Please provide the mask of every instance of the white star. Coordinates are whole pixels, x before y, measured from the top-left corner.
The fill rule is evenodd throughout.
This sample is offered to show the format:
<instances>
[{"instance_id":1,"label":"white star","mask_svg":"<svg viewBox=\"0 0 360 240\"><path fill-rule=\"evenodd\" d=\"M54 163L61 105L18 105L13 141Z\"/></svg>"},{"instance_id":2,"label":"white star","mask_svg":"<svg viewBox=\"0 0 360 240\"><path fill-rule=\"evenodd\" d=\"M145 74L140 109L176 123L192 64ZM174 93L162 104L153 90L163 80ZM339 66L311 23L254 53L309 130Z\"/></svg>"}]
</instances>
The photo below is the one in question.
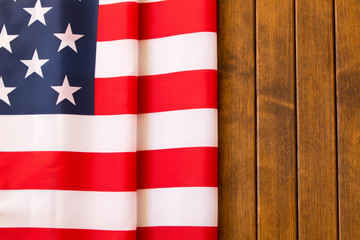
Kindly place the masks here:
<instances>
[{"instance_id":1,"label":"white star","mask_svg":"<svg viewBox=\"0 0 360 240\"><path fill-rule=\"evenodd\" d=\"M56 104L56 105L60 103L62 101L66 99L67 99L74 105L76 105L75 102L73 95L74 93L80 89L82 88L80 87L74 87L70 86L68 80L67 76L65 76L62 86L51 86L54 90L58 92L59 94Z\"/></svg>"},{"instance_id":2,"label":"white star","mask_svg":"<svg viewBox=\"0 0 360 240\"><path fill-rule=\"evenodd\" d=\"M76 41L84 36L84 35L77 34L73 34L72 31L70 23L69 23L65 32L66 33L59 33L53 34L62 41L59 47L58 52L64 48L68 46L76 52L77 52L77 50L75 42Z\"/></svg>"},{"instance_id":3,"label":"white star","mask_svg":"<svg viewBox=\"0 0 360 240\"><path fill-rule=\"evenodd\" d=\"M43 76L41 68L49 59L39 59L38 54L36 48L33 55L33 56L31 60L19 60L28 67L28 69L25 78L26 78L30 75L35 72L36 73L43 78Z\"/></svg>"},{"instance_id":4,"label":"white star","mask_svg":"<svg viewBox=\"0 0 360 240\"><path fill-rule=\"evenodd\" d=\"M2 77L0 75L0 100L4 101L6 103L10 106L11 106L8 96L9 93L13 91L16 87L5 87Z\"/></svg>"},{"instance_id":5,"label":"white star","mask_svg":"<svg viewBox=\"0 0 360 240\"><path fill-rule=\"evenodd\" d=\"M11 53L12 53L12 48L11 50L10 42L20 35L8 35L7 32L5 24L4 24L0 34L0 48L4 47L6 49Z\"/></svg>"},{"instance_id":6,"label":"white star","mask_svg":"<svg viewBox=\"0 0 360 240\"><path fill-rule=\"evenodd\" d=\"M24 8L24 10L31 14L31 17L29 21L28 26L29 26L36 21L39 21L45 25L46 25L45 18L44 19L44 14L48 12L52 7L43 7L41 6L41 2L42 1L38 0L37 1L34 7L32 8Z\"/></svg>"}]
</instances>

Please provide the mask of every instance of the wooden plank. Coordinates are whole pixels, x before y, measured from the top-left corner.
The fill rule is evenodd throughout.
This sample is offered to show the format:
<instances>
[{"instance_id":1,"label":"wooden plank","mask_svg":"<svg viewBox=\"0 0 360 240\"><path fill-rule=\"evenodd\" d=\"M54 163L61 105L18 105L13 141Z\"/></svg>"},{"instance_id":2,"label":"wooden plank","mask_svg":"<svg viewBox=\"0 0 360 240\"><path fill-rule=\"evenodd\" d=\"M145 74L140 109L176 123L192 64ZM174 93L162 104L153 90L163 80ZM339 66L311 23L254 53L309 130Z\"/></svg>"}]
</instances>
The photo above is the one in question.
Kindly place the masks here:
<instances>
[{"instance_id":1,"label":"wooden plank","mask_svg":"<svg viewBox=\"0 0 360 240\"><path fill-rule=\"evenodd\" d=\"M360 239L360 139L360 56L359 52L360 46L360 1L356 0L336 0L336 65L338 96L338 155L339 177L339 229L340 239Z\"/></svg>"},{"instance_id":2,"label":"wooden plank","mask_svg":"<svg viewBox=\"0 0 360 240\"><path fill-rule=\"evenodd\" d=\"M255 49L255 0L218 0L219 24L218 48L219 72L219 195L219 240L243 239L256 239L256 181L255 168L256 164L255 155Z\"/></svg>"},{"instance_id":3,"label":"wooden plank","mask_svg":"<svg viewBox=\"0 0 360 240\"><path fill-rule=\"evenodd\" d=\"M296 123L295 100L295 51L294 28L294 0L258 0L256 9L257 27L257 135L258 213L258 239L297 239L297 196L296 183L297 179L296 166Z\"/></svg>"},{"instance_id":4,"label":"wooden plank","mask_svg":"<svg viewBox=\"0 0 360 240\"><path fill-rule=\"evenodd\" d=\"M296 0L296 30L297 52L297 92L298 158L299 239L337 239L338 233L337 214L337 178L335 117L335 84L334 61L334 13L332 0L321 1L317 0Z\"/></svg>"}]
</instances>

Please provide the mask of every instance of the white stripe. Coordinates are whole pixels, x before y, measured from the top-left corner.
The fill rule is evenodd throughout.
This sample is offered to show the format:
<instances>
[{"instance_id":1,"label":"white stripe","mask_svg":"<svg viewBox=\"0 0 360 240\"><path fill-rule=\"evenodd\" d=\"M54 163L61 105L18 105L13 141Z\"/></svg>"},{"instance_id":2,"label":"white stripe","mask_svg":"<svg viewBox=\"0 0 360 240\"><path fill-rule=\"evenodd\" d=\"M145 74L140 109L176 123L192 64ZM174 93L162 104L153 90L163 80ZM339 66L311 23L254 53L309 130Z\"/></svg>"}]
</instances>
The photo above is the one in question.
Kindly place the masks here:
<instances>
[{"instance_id":1,"label":"white stripe","mask_svg":"<svg viewBox=\"0 0 360 240\"><path fill-rule=\"evenodd\" d=\"M179 35L155 39L143 40L139 41L139 75L148 75L163 74L172 72L205 69L217 69L217 34L210 32L201 32L199 33L195 33Z\"/></svg>"},{"instance_id":2,"label":"white stripe","mask_svg":"<svg viewBox=\"0 0 360 240\"><path fill-rule=\"evenodd\" d=\"M86 229L117 230L134 230L136 226L136 192L97 192L75 191L43 190L0 190L0 227L4 228L21 227L55 228Z\"/></svg>"},{"instance_id":3,"label":"white stripe","mask_svg":"<svg viewBox=\"0 0 360 240\"><path fill-rule=\"evenodd\" d=\"M96 56L95 75L96 78L121 77L119 76L137 76L138 69L138 40L128 39L123 40L109 41L101 42L97 42Z\"/></svg>"},{"instance_id":4,"label":"white stripe","mask_svg":"<svg viewBox=\"0 0 360 240\"><path fill-rule=\"evenodd\" d=\"M150 75L167 73L179 71L183 71L203 69L217 69L216 37L216 33L208 32L202 32L200 33L194 33L155 39L143 40L139 40L139 67L140 75ZM138 71L137 66L138 56L137 52L138 40L122 40L99 42L97 43L96 64L95 77L100 78L127 76L136 76Z\"/></svg>"},{"instance_id":5,"label":"white stripe","mask_svg":"<svg viewBox=\"0 0 360 240\"><path fill-rule=\"evenodd\" d=\"M0 151L68 151L91 152L132 152L136 151L136 115L95 116L71 115L3 115L0 118Z\"/></svg>"},{"instance_id":6,"label":"white stripe","mask_svg":"<svg viewBox=\"0 0 360 240\"><path fill-rule=\"evenodd\" d=\"M138 2L138 0L99 0L99 5L103 5L112 4L118 3L133 2Z\"/></svg>"},{"instance_id":7,"label":"white stripe","mask_svg":"<svg viewBox=\"0 0 360 240\"><path fill-rule=\"evenodd\" d=\"M138 190L138 227L157 226L217 226L217 188L209 187L188 187L186 188L170 188L148 189Z\"/></svg>"},{"instance_id":8,"label":"white stripe","mask_svg":"<svg viewBox=\"0 0 360 240\"><path fill-rule=\"evenodd\" d=\"M217 109L192 109L190 110L184 110L164 112L140 114L138 116L138 150L147 150L173 148L190 147L198 147L202 146L217 147Z\"/></svg>"}]
</instances>

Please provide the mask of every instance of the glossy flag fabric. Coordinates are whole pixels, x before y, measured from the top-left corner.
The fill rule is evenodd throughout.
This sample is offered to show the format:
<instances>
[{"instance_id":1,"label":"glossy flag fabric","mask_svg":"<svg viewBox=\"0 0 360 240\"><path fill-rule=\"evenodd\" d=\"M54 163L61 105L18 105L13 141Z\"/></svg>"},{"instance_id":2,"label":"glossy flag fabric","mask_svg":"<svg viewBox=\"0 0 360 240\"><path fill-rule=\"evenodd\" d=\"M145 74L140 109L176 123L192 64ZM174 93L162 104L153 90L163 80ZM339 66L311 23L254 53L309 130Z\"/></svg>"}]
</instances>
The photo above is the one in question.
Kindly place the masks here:
<instances>
[{"instance_id":1,"label":"glossy flag fabric","mask_svg":"<svg viewBox=\"0 0 360 240\"><path fill-rule=\"evenodd\" d=\"M97 239L121 240L148 239L179 239L208 240L217 239L217 77L216 46L216 1L192 0L143 0L139 2L131 0L1 0L0 5L0 232L0 239L54 240Z\"/></svg>"},{"instance_id":2,"label":"glossy flag fabric","mask_svg":"<svg viewBox=\"0 0 360 240\"><path fill-rule=\"evenodd\" d=\"M138 204L137 237L142 240L178 240L182 239L195 240L217 240L217 103L216 0L166 0L139 4L139 41L138 140L137 144L138 154Z\"/></svg>"}]
</instances>

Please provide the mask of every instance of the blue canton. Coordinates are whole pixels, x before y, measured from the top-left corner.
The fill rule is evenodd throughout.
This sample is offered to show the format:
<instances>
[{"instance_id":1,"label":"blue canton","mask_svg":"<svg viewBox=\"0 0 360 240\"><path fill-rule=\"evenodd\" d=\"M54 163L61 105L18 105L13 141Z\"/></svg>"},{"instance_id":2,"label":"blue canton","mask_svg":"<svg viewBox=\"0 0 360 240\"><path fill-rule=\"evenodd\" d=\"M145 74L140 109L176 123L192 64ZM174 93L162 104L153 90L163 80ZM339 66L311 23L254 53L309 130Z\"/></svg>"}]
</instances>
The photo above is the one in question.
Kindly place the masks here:
<instances>
[{"instance_id":1,"label":"blue canton","mask_svg":"<svg viewBox=\"0 0 360 240\"><path fill-rule=\"evenodd\" d=\"M94 92L95 70L96 42L98 10L99 0L0 0L0 114L75 114L90 115L94 114Z\"/></svg>"}]
</instances>

